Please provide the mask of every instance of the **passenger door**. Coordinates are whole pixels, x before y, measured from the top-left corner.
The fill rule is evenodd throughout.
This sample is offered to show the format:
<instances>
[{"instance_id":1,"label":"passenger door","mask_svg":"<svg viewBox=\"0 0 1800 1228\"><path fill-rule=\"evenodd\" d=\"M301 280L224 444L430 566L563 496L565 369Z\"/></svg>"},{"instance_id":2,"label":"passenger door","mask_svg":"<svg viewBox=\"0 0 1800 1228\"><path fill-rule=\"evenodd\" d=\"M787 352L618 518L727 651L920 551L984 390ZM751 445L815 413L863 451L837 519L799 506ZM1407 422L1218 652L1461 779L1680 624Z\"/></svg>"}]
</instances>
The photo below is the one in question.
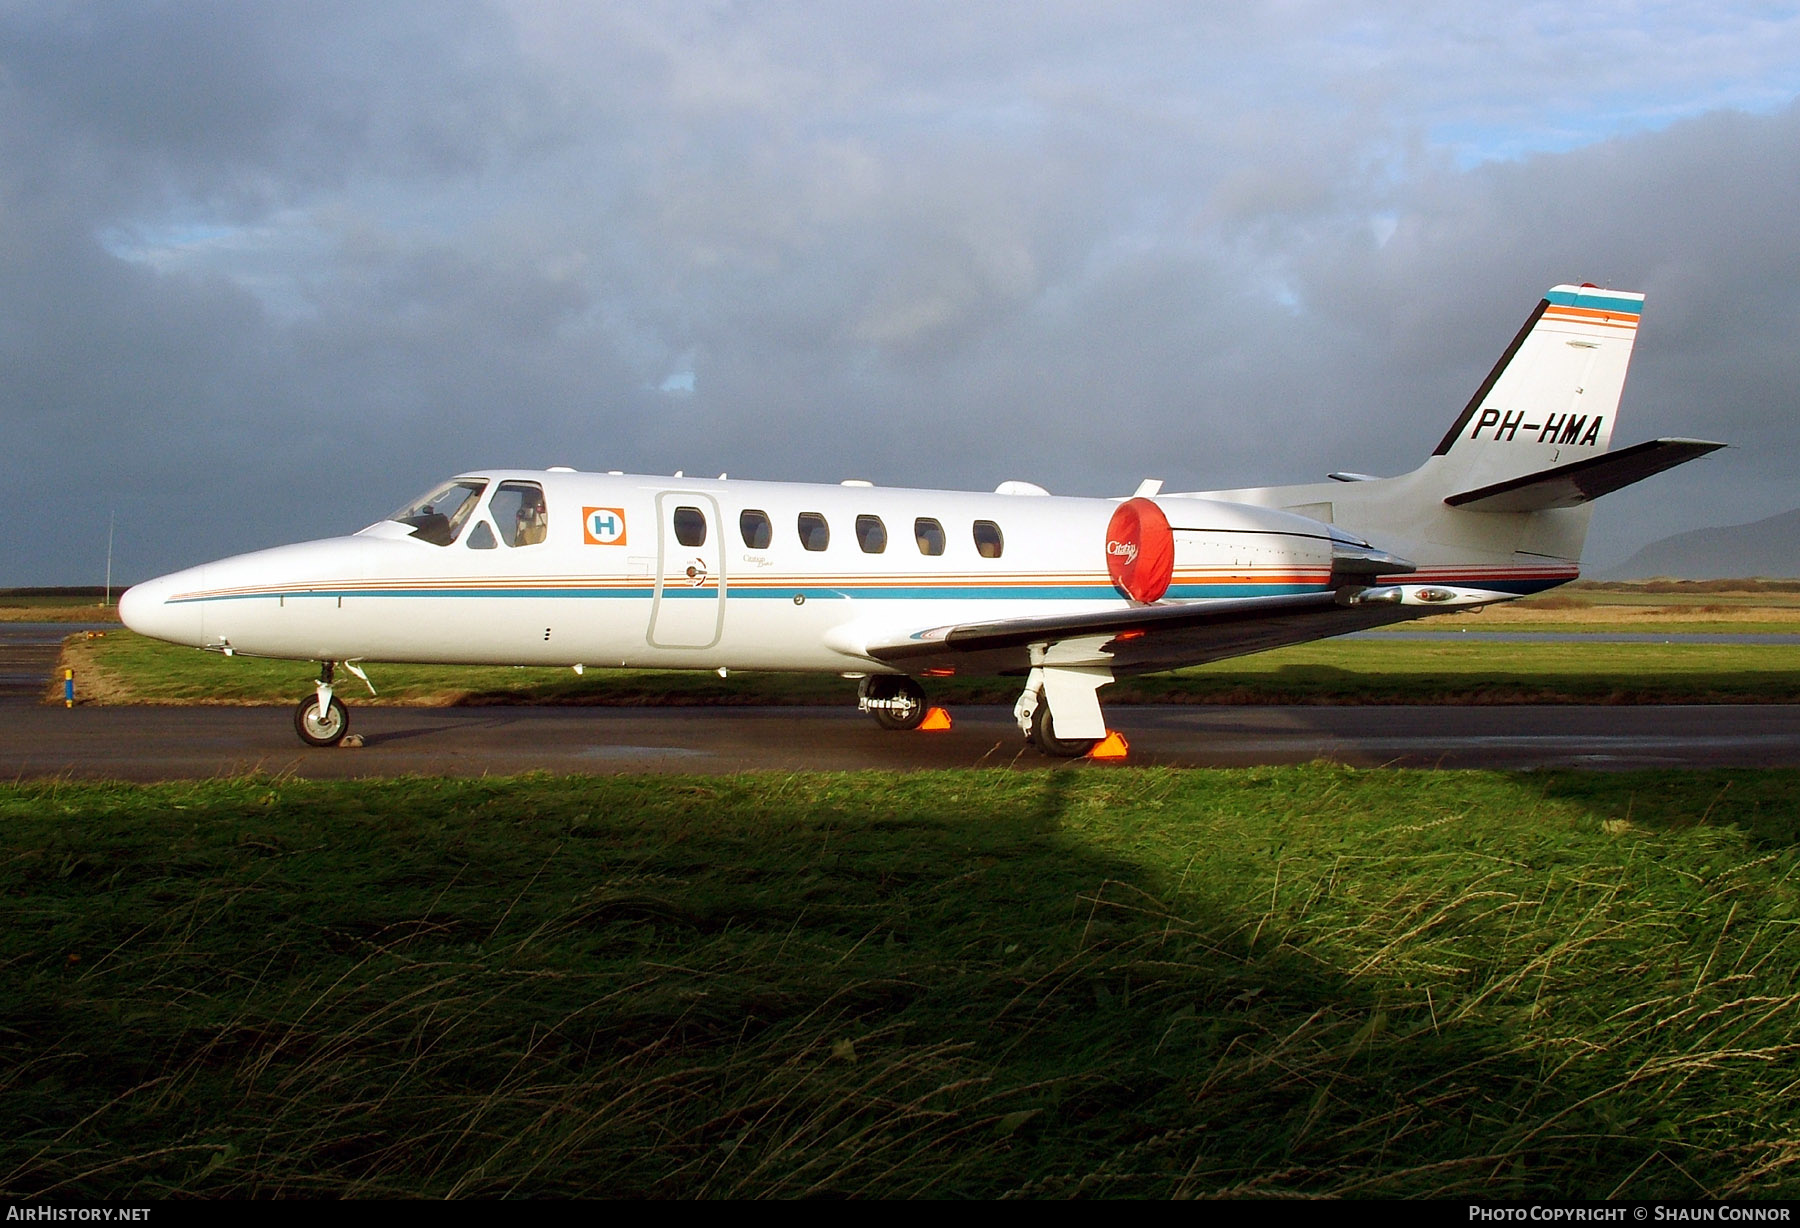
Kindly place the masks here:
<instances>
[{"instance_id":1,"label":"passenger door","mask_svg":"<svg viewBox=\"0 0 1800 1228\"><path fill-rule=\"evenodd\" d=\"M651 646L663 648L709 648L721 639L726 591L724 568L723 528L716 499L700 492L666 491L657 496L659 532L656 583L648 639Z\"/></svg>"}]
</instances>

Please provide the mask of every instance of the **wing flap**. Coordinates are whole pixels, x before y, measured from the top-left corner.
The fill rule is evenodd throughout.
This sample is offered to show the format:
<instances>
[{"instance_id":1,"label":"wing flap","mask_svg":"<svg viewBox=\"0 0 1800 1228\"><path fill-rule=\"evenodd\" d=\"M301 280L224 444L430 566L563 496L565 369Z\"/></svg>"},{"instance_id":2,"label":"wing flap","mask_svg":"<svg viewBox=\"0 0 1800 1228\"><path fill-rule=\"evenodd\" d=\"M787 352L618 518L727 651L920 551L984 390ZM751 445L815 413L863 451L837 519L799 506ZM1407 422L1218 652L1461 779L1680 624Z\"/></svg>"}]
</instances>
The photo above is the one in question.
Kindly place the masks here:
<instances>
[{"instance_id":1,"label":"wing flap","mask_svg":"<svg viewBox=\"0 0 1800 1228\"><path fill-rule=\"evenodd\" d=\"M1149 672L1217 660L1414 618L1426 610L1389 604L1350 605L1334 591L1283 596L1130 607L1082 614L1013 619L932 628L900 639L866 645L864 655L913 673L933 669L1003 674L1027 671L1034 646L1046 650L1057 665L1106 664L1118 675Z\"/></svg>"}]
</instances>

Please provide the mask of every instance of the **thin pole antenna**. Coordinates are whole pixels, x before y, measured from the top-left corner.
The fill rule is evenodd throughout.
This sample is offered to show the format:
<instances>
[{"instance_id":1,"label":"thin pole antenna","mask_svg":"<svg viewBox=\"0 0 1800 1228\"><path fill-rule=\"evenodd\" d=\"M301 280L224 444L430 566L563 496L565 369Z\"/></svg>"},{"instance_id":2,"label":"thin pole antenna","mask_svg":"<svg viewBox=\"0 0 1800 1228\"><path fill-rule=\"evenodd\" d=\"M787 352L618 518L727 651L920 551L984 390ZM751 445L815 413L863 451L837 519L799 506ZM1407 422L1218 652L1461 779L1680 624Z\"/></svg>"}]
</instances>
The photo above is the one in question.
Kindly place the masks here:
<instances>
[{"instance_id":1,"label":"thin pole antenna","mask_svg":"<svg viewBox=\"0 0 1800 1228\"><path fill-rule=\"evenodd\" d=\"M106 562L105 594L103 600L103 608L110 606L111 577L114 530L114 525L116 517L116 508L109 512L108 540Z\"/></svg>"}]
</instances>

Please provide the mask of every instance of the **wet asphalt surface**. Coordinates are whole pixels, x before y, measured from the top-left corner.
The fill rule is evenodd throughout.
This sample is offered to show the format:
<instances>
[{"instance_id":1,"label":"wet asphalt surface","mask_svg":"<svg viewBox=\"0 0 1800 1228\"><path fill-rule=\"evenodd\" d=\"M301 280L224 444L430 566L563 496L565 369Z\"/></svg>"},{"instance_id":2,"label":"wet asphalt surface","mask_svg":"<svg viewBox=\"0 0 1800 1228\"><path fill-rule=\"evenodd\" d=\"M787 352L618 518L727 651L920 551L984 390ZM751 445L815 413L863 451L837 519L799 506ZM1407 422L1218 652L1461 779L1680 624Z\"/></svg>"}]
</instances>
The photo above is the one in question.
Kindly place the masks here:
<instances>
[{"instance_id":1,"label":"wet asphalt surface","mask_svg":"<svg viewBox=\"0 0 1800 1228\"><path fill-rule=\"evenodd\" d=\"M321 778L381 777L412 774L472 776L538 771L565 774L841 770L871 768L901 771L972 766L1106 770L1105 764L1049 760L1026 746L1006 707L973 706L954 710L952 730L890 734L846 704L843 708L403 708L351 707L351 726L364 745L315 750L298 742L289 707L74 707L44 702L61 637L81 630L67 624L0 624L0 779L111 778L140 781L228 776L249 771ZM1112 706L1109 721L1128 740L1132 765L1239 766L1327 760L1359 766L1538 769L1572 767L1589 769L1800 766L1800 704L1710 706L1366 706Z\"/></svg>"}]
</instances>

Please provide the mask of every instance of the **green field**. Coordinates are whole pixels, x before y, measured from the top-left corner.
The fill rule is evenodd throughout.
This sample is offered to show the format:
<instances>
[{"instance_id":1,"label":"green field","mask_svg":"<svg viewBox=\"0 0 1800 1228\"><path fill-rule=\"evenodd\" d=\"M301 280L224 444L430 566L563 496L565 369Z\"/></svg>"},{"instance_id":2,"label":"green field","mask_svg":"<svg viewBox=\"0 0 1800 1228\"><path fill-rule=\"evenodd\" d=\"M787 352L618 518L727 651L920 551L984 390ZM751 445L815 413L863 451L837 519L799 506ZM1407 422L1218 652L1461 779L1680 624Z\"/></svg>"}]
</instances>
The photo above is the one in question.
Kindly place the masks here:
<instances>
[{"instance_id":1,"label":"green field","mask_svg":"<svg viewBox=\"0 0 1800 1228\"><path fill-rule=\"evenodd\" d=\"M1506 703L1539 702L1629 703L1800 702L1800 643L1751 646L1715 645L1385 642L1373 639L1325 641L1170 674L1119 681L1104 692L1108 703ZM370 666L379 695L371 698L353 678L339 682L347 702L410 704L533 703L602 704L849 703L854 685L836 677L740 673L723 680L709 672L629 671L493 668L393 666ZM1598 583L1582 581L1547 594L1473 613L1424 619L1400 629L1577 634L1623 632L1675 635L1712 632L1800 634L1800 581ZM62 664L75 669L81 703L291 703L310 689L316 667L310 663L230 659L148 641L122 629L71 643ZM0 592L0 617L94 619L93 593ZM1012 703L1017 685L1000 679L944 679L930 682L931 698L942 703ZM61 702L61 668L46 689L46 698Z\"/></svg>"},{"instance_id":2,"label":"green field","mask_svg":"<svg viewBox=\"0 0 1800 1228\"><path fill-rule=\"evenodd\" d=\"M1375 639L1319 642L1166 674L1121 680L1102 693L1107 703L1759 703L1800 702L1800 644L1769 646L1547 643L1421 643ZM852 703L855 683L833 676L736 673L723 680L709 672L591 670L581 677L566 669L393 666L369 666L379 696L371 697L355 679L340 676L339 691L349 703L436 704L494 703L683 704ZM78 638L65 650L64 664L76 670L77 694L83 703L292 703L310 690L316 665L229 657L165 645L120 629L95 639ZM927 691L935 703L1010 703L1016 698L1018 682L1005 679L932 679ZM60 670L46 697L60 700Z\"/></svg>"},{"instance_id":3,"label":"green field","mask_svg":"<svg viewBox=\"0 0 1800 1228\"><path fill-rule=\"evenodd\" d=\"M1312 767L1224 772L1105 771L327 784L270 778L140 787L56 783L0 788L0 1121L0 1195L114 1201L179 1196L1257 1196L1800 1197L1800 854L1794 773L1565 774L1415 773Z\"/></svg>"},{"instance_id":4,"label":"green field","mask_svg":"<svg viewBox=\"0 0 1800 1228\"><path fill-rule=\"evenodd\" d=\"M72 598L52 593L0 591L0 622L118 623L115 593L113 602L103 605L98 598Z\"/></svg>"}]
</instances>

